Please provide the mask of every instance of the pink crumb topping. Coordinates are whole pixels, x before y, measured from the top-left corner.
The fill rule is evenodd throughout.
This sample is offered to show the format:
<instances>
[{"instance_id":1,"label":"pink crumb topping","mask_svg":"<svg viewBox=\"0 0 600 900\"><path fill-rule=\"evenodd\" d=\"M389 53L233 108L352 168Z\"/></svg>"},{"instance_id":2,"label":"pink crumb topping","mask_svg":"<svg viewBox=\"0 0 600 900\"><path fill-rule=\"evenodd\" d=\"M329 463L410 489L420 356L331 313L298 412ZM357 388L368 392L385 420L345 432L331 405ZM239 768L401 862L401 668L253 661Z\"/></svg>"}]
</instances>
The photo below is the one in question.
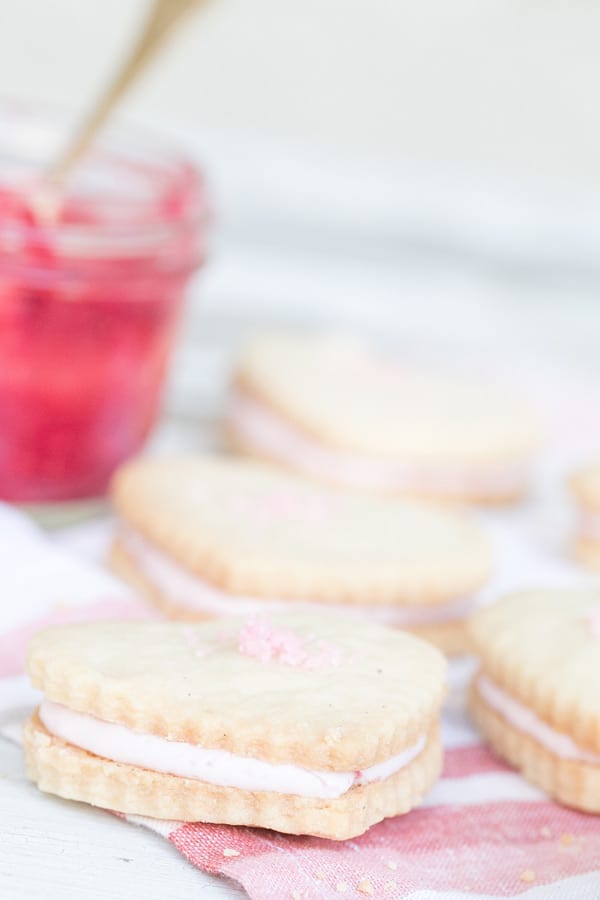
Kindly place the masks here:
<instances>
[{"instance_id":1,"label":"pink crumb topping","mask_svg":"<svg viewBox=\"0 0 600 900\"><path fill-rule=\"evenodd\" d=\"M334 498L316 493L310 493L284 489L270 491L254 496L239 495L232 500L232 510L234 514L253 518L256 522L264 524L289 520L294 520L315 523L325 520L338 506Z\"/></svg>"},{"instance_id":2,"label":"pink crumb topping","mask_svg":"<svg viewBox=\"0 0 600 900\"><path fill-rule=\"evenodd\" d=\"M341 658L341 649L333 643L312 637L306 637L295 632L273 626L263 617L254 617L245 624L239 635L239 650L242 654L253 657L264 663L275 661L288 666L310 670L325 669L339 665Z\"/></svg>"},{"instance_id":3,"label":"pink crumb topping","mask_svg":"<svg viewBox=\"0 0 600 900\"><path fill-rule=\"evenodd\" d=\"M600 639L600 606L591 608L587 612L587 622L590 630L593 636Z\"/></svg>"}]
</instances>

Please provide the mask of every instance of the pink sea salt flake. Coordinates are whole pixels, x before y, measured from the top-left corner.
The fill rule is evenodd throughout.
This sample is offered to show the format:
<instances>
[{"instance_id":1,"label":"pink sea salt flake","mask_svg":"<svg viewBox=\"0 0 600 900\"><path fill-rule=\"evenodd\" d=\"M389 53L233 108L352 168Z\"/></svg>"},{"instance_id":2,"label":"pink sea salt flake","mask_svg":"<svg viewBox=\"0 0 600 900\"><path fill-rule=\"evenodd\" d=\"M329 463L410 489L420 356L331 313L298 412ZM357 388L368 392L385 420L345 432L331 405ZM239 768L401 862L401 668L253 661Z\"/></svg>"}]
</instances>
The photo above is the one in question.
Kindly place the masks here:
<instances>
[{"instance_id":1,"label":"pink sea salt flake","mask_svg":"<svg viewBox=\"0 0 600 900\"><path fill-rule=\"evenodd\" d=\"M291 630L278 628L272 625L263 617L254 617L245 624L240 633L238 649L242 654L256 658L263 663L275 661L288 666L310 670L326 669L338 665L341 660L341 649L328 641L307 638Z\"/></svg>"},{"instance_id":2,"label":"pink sea salt flake","mask_svg":"<svg viewBox=\"0 0 600 900\"><path fill-rule=\"evenodd\" d=\"M600 639L600 606L590 608L587 612L587 623L593 636Z\"/></svg>"}]
</instances>

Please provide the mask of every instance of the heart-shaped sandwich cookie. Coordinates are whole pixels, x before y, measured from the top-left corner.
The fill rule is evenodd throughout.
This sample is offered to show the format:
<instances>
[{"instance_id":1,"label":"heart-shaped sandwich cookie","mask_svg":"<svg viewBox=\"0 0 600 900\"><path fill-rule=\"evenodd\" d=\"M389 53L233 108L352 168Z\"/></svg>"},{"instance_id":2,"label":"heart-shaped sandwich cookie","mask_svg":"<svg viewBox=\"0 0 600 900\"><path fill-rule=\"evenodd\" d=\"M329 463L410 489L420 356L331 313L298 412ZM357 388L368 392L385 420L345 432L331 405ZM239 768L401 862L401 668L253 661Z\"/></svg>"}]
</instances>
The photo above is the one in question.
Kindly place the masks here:
<instances>
[{"instance_id":1,"label":"heart-shaped sandwich cookie","mask_svg":"<svg viewBox=\"0 0 600 900\"><path fill-rule=\"evenodd\" d=\"M476 614L472 622L474 645L480 659L480 669L473 682L470 700L472 714L495 750L520 770L530 780L561 802L589 812L600 813L600 591L582 589L570 591L531 591L515 594Z\"/></svg>"},{"instance_id":2,"label":"heart-shaped sandwich cookie","mask_svg":"<svg viewBox=\"0 0 600 900\"><path fill-rule=\"evenodd\" d=\"M491 551L485 536L467 514L399 499L386 499L328 490L262 463L230 457L202 456L193 458L140 460L124 466L114 481L112 494L120 522L112 553L112 566L170 616L190 619L244 614L294 608L308 612L329 611L413 630L452 653L465 649L465 621L478 602L477 592L489 575L492 564Z\"/></svg>"},{"instance_id":3,"label":"heart-shaped sandwich cookie","mask_svg":"<svg viewBox=\"0 0 600 900\"><path fill-rule=\"evenodd\" d=\"M569 485L578 509L578 518L574 540L574 551L577 558L592 569L600 569L600 463L588 465L576 471L570 478Z\"/></svg>"},{"instance_id":4,"label":"heart-shaped sandwich cookie","mask_svg":"<svg viewBox=\"0 0 600 900\"><path fill-rule=\"evenodd\" d=\"M242 349L236 367L224 424L226 436L237 451L263 458L330 484L392 495L400 493L476 503L504 503L518 499L528 486L532 458L539 440L540 425L522 398L483 381L438 370L418 369L378 352L358 341L336 336L277 333L257 336Z\"/></svg>"},{"instance_id":5,"label":"heart-shaped sandwich cookie","mask_svg":"<svg viewBox=\"0 0 600 900\"><path fill-rule=\"evenodd\" d=\"M25 750L28 773L42 790L122 812L169 819L258 826L293 833L343 839L358 835L383 818L406 813L420 801L438 777L442 760L437 718L444 690L445 661L433 646L407 633L365 623L345 622L338 617L280 615L270 618L232 619L195 625L170 623L102 624L56 627L37 634L30 644L28 668L32 683L44 693L44 700L25 728Z\"/></svg>"}]
</instances>

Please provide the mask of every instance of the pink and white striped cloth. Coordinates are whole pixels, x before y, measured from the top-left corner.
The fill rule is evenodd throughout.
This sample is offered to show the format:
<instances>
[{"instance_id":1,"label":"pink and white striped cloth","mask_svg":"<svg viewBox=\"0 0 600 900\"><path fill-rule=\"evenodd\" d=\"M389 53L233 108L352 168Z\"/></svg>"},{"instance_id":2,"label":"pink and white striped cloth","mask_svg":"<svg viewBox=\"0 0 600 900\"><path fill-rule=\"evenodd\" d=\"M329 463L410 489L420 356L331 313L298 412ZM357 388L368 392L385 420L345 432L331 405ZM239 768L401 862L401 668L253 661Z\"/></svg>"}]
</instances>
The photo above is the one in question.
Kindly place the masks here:
<instances>
[{"instance_id":1,"label":"pink and white striped cloth","mask_svg":"<svg viewBox=\"0 0 600 900\"><path fill-rule=\"evenodd\" d=\"M134 816L122 817L161 834L197 867L236 880L255 900L314 900L331 897L409 898L415 900L469 900L519 896L531 900L600 900L600 818L579 814L552 803L492 755L483 746L464 713L464 688L473 665L466 661L452 666L450 690L442 721L446 755L443 777L421 808L408 815L381 823L359 838L341 843L247 828L159 821ZM22 673L26 640L35 629L52 622L149 617L148 609L108 573L55 548L14 512L0 507L0 558L5 586L0 618L0 733L19 739L19 721L36 700ZM525 560L521 539L517 581L574 577L570 570L545 569L540 560ZM504 524L494 530L499 552L516 554ZM504 566L503 584L510 586Z\"/></svg>"}]
</instances>

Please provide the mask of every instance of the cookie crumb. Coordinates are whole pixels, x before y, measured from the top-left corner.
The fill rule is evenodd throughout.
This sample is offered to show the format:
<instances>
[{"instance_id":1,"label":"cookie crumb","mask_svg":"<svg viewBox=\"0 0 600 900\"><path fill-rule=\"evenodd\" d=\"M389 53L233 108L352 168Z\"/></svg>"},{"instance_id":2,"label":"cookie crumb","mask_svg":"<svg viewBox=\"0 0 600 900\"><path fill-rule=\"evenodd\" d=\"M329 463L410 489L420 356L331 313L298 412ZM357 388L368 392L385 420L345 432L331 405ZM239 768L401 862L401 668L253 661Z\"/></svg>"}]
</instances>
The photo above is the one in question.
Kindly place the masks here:
<instances>
[{"instance_id":1,"label":"cookie crumb","mask_svg":"<svg viewBox=\"0 0 600 900\"><path fill-rule=\"evenodd\" d=\"M535 875L534 870L528 869L521 873L520 877L521 881L528 883L535 881Z\"/></svg>"},{"instance_id":2,"label":"cookie crumb","mask_svg":"<svg viewBox=\"0 0 600 900\"><path fill-rule=\"evenodd\" d=\"M336 891L339 893L344 893L346 892L348 888L348 884L345 882L338 882L336 886Z\"/></svg>"},{"instance_id":3,"label":"cookie crumb","mask_svg":"<svg viewBox=\"0 0 600 900\"><path fill-rule=\"evenodd\" d=\"M547 826L543 826L540 830L540 835L545 838L549 838L552 836L550 830Z\"/></svg>"},{"instance_id":4,"label":"cookie crumb","mask_svg":"<svg viewBox=\"0 0 600 900\"><path fill-rule=\"evenodd\" d=\"M397 864L394 860L390 860L386 862L386 866L391 870L395 871L397 868Z\"/></svg>"},{"instance_id":5,"label":"cookie crumb","mask_svg":"<svg viewBox=\"0 0 600 900\"><path fill-rule=\"evenodd\" d=\"M291 900L302 900L302 896L301 892L297 890L293 890L291 893Z\"/></svg>"},{"instance_id":6,"label":"cookie crumb","mask_svg":"<svg viewBox=\"0 0 600 900\"><path fill-rule=\"evenodd\" d=\"M321 869L320 869L315 873L315 877L319 880L325 880L326 878L326 873Z\"/></svg>"},{"instance_id":7,"label":"cookie crumb","mask_svg":"<svg viewBox=\"0 0 600 900\"><path fill-rule=\"evenodd\" d=\"M384 884L384 891L389 892L394 891L397 887L397 883L394 881L389 881Z\"/></svg>"},{"instance_id":8,"label":"cookie crumb","mask_svg":"<svg viewBox=\"0 0 600 900\"><path fill-rule=\"evenodd\" d=\"M560 844L564 846L572 845L574 841L574 836L569 833L563 833L560 838Z\"/></svg>"},{"instance_id":9,"label":"cookie crumb","mask_svg":"<svg viewBox=\"0 0 600 900\"><path fill-rule=\"evenodd\" d=\"M222 852L223 856L228 858L232 857L236 857L240 855L239 851L236 850L232 848L225 848Z\"/></svg>"},{"instance_id":10,"label":"cookie crumb","mask_svg":"<svg viewBox=\"0 0 600 900\"><path fill-rule=\"evenodd\" d=\"M365 878L359 883L357 887L357 891L361 893L366 895L373 896L374 892L373 886L369 880Z\"/></svg>"}]
</instances>

